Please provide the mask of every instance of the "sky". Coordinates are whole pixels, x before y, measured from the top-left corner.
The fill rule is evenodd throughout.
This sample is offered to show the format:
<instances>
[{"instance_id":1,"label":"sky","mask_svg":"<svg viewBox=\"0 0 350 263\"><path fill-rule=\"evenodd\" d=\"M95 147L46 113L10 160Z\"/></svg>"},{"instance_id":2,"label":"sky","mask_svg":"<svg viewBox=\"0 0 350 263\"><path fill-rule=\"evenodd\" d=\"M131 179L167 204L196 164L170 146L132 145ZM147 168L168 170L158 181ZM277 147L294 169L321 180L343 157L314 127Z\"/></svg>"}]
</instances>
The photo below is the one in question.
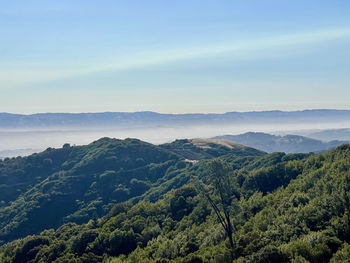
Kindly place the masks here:
<instances>
[{"instance_id":1,"label":"sky","mask_svg":"<svg viewBox=\"0 0 350 263\"><path fill-rule=\"evenodd\" d=\"M208 1L180 0L176 1L154 0L125 1L109 0L34 0L0 1L0 112L7 112L28 114L41 112L155 111L165 113L216 112L264 110L296 110L321 108L350 109L350 0L288 0Z\"/></svg>"}]
</instances>

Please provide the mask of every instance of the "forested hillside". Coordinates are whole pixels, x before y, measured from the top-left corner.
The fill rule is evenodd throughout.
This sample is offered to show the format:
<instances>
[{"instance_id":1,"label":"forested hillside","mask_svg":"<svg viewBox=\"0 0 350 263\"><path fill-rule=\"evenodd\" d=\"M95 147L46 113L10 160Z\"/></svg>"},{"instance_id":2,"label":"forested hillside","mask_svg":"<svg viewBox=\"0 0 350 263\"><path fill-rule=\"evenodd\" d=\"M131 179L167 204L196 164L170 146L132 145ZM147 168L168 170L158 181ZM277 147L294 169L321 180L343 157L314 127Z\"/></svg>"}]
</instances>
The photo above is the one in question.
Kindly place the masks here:
<instances>
[{"instance_id":1,"label":"forested hillside","mask_svg":"<svg viewBox=\"0 0 350 263\"><path fill-rule=\"evenodd\" d=\"M229 147L213 143L200 147L195 145L189 140L176 141L171 144L157 146L135 139L118 140L103 138L86 146L71 146L67 144L60 149L48 149L44 152L23 158L19 157L0 161L0 242L5 242L31 234L36 234L47 228L56 228L66 222L85 223L94 216L103 216L110 210L115 203L131 200L138 201L133 199L145 193L149 200L156 201L171 188L178 187L185 182L181 175L177 181L173 178L182 173L194 162L202 159L215 157L233 152L237 155L260 155L264 153L248 147L241 146ZM151 193L146 192L152 188Z\"/></svg>"},{"instance_id":2,"label":"forested hillside","mask_svg":"<svg viewBox=\"0 0 350 263\"><path fill-rule=\"evenodd\" d=\"M350 255L350 145L343 145L324 154L290 154L278 153L266 154L245 149L249 154L234 152L221 152L223 144L200 144L187 140L175 142L169 145L155 146L131 139L123 141L107 139L102 139L87 146L79 147L66 147L58 150L49 150L31 158L40 158L51 165L52 174L45 177L44 172L27 184L22 186L22 193L11 193L1 208L3 241L8 241L16 237L14 230L34 227L40 216L50 220L50 211L45 204L80 191L79 198L64 216L63 225L57 223L36 235L32 235L4 244L0 249L0 262L196 262L348 262ZM18 174L8 172L19 166L19 160L13 159L1 162L2 177L7 170L7 177L19 178ZM217 212L225 217L224 210L228 211L233 231L231 244ZM128 159L122 158L123 173L119 174L114 164L122 154L120 147L131 152ZM187 157L196 155L201 150L212 151L216 147L221 150L196 162ZM130 161L139 162L143 172L132 174L134 162L128 166ZM60 153L58 162L51 156L51 162L46 160L50 151ZM153 153L142 157L147 164L141 165L140 149ZM123 188L128 194L122 194L126 202L113 192ZM78 190L89 176L93 178L85 186L89 191ZM212 173L216 163L222 164L225 169ZM141 187L133 194L133 178ZM192 155L187 150L185 156L180 154L182 148L193 150ZM217 184L222 176L227 179L228 184ZM115 156L116 160L109 162L105 158ZM24 158L21 165L28 164L28 160ZM105 177L108 183L100 187ZM74 158L65 159L65 154ZM59 171L59 166L68 168ZM55 214L61 211L53 208ZM70 201L78 197L73 195ZM69 201L63 207L69 206Z\"/></svg>"}]
</instances>

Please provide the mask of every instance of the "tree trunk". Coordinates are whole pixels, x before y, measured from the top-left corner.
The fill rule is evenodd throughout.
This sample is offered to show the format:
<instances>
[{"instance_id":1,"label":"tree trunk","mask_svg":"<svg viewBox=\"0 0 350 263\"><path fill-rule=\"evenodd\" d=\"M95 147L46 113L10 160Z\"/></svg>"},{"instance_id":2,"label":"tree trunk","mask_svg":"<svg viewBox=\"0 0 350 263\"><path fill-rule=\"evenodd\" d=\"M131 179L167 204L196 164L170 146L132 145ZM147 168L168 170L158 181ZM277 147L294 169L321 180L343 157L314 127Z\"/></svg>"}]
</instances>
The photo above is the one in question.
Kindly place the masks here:
<instances>
[{"instance_id":1,"label":"tree trunk","mask_svg":"<svg viewBox=\"0 0 350 263\"><path fill-rule=\"evenodd\" d=\"M232 235L232 230L230 231L228 231L228 234L227 232L229 240L231 249L233 249L234 245Z\"/></svg>"}]
</instances>

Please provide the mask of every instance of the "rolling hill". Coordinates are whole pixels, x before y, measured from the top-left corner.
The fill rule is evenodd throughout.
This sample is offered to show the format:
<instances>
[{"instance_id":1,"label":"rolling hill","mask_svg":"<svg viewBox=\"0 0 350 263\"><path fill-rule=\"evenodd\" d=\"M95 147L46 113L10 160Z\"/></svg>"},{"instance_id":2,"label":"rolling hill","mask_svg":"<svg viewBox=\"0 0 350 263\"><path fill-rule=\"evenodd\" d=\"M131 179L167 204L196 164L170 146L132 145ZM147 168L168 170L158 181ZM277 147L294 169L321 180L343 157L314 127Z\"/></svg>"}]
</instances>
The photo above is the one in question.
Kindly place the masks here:
<instances>
[{"instance_id":1,"label":"rolling hill","mask_svg":"<svg viewBox=\"0 0 350 263\"><path fill-rule=\"evenodd\" d=\"M336 140L328 142L325 142L318 140L302 136L294 135L278 136L260 132L249 132L244 134L236 135L227 135L217 136L213 139L221 139L228 140L246 145L269 153L274 152L299 153L317 152L326 151L330 149L338 146L342 144L347 143L347 141L340 141Z\"/></svg>"},{"instance_id":2,"label":"rolling hill","mask_svg":"<svg viewBox=\"0 0 350 263\"><path fill-rule=\"evenodd\" d=\"M171 179L193 164L188 159L195 161L231 154L238 156L260 156L266 153L245 146L232 144L222 144L218 141L202 141L199 147L196 140L180 140L169 144L157 146L135 139L120 140L107 138L103 138L85 146L71 146L67 144L59 149L50 148L43 152L26 157L8 158L0 162L0 241L5 242L27 235L38 233L47 228L56 228L66 222L85 223L95 214L99 216L105 215L111 208L116 203L134 199L145 193L150 189L158 187L148 198L152 200L157 200L172 187L178 187L175 182L171 185Z\"/></svg>"},{"instance_id":3,"label":"rolling hill","mask_svg":"<svg viewBox=\"0 0 350 263\"><path fill-rule=\"evenodd\" d=\"M162 162L164 156L175 163L168 167L165 175L158 171L157 184L153 184L142 194L125 202L115 202L106 214L100 218L95 214L90 217L88 223L75 223L69 220L56 229L47 229L36 235L32 235L7 243L0 248L0 262L32 262L105 262L109 263L126 262L134 263L143 262L184 262L188 263L203 262L249 262L253 263L278 262L346 263L350 255L350 231L349 227L350 217L349 195L350 185L350 145L343 145L324 154L289 154L279 153L237 156L229 153L215 158L216 162L221 162L227 165L233 188L237 197L230 206L233 228L233 244L231 248L216 214L205 195L196 183L202 182L220 210L220 193L212 182L209 169L213 159L203 159L195 163L188 162L180 155L136 140L116 141L109 139L103 139L85 147L93 166L84 171L97 169L106 156L102 154L107 149L114 149L115 143L119 152L128 148L134 157L139 156L138 151L144 149L151 150L156 156L150 157L152 161ZM80 167L86 159L80 155L76 155L73 167ZM203 150L214 141L195 141ZM190 141L178 141L171 145L179 151L179 144L187 145ZM8 172L16 166L2 163L2 168L7 167ZM15 212L18 220L24 215L21 210ZM84 148L72 148L71 153L81 152ZM36 203L36 208L45 207L45 203ZM67 145L63 149L53 150L60 152L69 149ZM32 221L28 226L36 226ZM37 191L36 196L43 192ZM218 142L222 145L228 142ZM95 199L89 195L89 200ZM46 217L44 211L41 216ZM61 162L65 159L61 156Z\"/></svg>"}]
</instances>

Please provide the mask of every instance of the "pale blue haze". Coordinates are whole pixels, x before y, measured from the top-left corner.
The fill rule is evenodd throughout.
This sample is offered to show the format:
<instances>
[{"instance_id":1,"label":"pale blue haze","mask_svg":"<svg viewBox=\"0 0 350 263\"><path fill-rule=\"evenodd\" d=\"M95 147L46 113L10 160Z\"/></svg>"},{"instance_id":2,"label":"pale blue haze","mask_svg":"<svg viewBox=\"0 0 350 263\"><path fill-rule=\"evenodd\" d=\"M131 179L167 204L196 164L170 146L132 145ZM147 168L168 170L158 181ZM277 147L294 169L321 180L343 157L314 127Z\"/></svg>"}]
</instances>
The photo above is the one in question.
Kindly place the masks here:
<instances>
[{"instance_id":1,"label":"pale blue haze","mask_svg":"<svg viewBox=\"0 0 350 263\"><path fill-rule=\"evenodd\" d=\"M0 1L0 112L28 113L45 112L143 111L148 110L163 112L218 112L281 109L290 110L321 108L350 109L350 1L297 0L205 1L119 1L53 0L19 1Z\"/></svg>"}]
</instances>

